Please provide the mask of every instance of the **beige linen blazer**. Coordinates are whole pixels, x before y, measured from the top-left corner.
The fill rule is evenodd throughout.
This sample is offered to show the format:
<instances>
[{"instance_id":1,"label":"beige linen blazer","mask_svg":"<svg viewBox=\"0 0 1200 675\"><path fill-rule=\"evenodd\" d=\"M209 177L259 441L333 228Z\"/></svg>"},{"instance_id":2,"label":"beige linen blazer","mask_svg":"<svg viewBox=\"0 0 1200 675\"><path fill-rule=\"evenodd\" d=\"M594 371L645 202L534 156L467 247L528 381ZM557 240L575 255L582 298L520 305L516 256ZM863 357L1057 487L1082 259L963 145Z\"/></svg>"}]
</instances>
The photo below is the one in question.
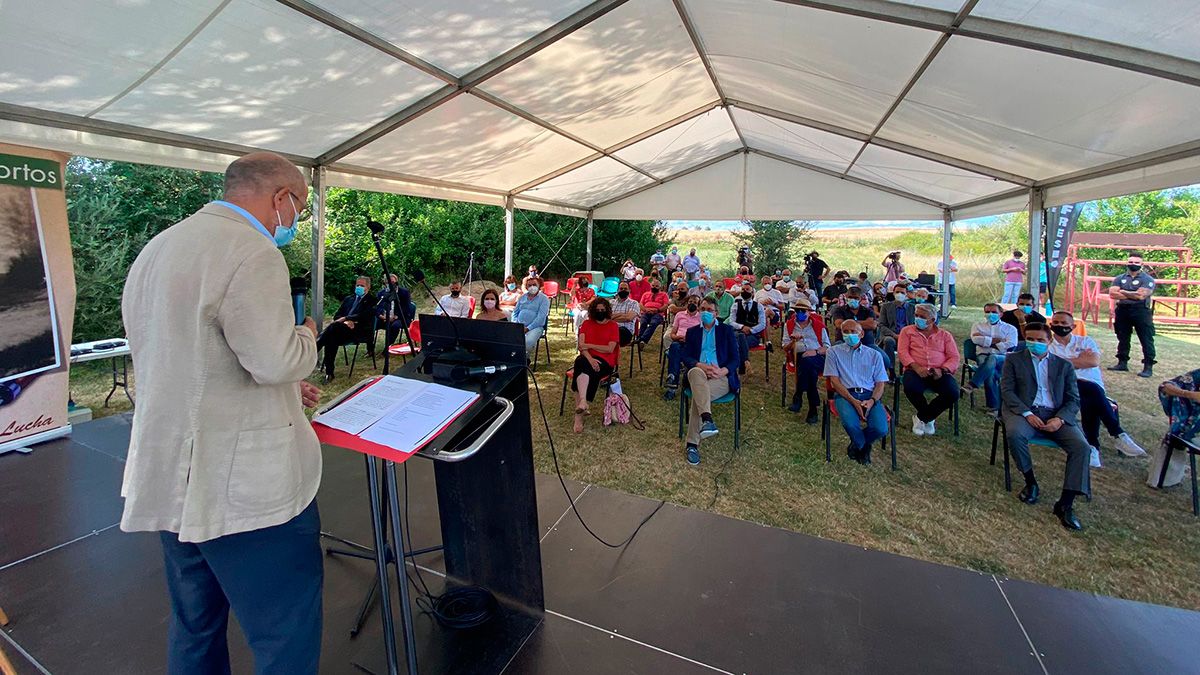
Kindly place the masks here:
<instances>
[{"instance_id":1,"label":"beige linen blazer","mask_svg":"<svg viewBox=\"0 0 1200 675\"><path fill-rule=\"evenodd\" d=\"M298 383L312 372L316 362L316 343L308 328L295 326L285 260L275 245L242 216L222 205L213 203L154 237L139 254L128 274L122 300L123 319L132 354L138 393L122 490L125 503L121 526L124 531L172 531L183 541L195 542L281 524L299 514L315 497L321 474L320 446L302 408Z\"/></svg>"}]
</instances>

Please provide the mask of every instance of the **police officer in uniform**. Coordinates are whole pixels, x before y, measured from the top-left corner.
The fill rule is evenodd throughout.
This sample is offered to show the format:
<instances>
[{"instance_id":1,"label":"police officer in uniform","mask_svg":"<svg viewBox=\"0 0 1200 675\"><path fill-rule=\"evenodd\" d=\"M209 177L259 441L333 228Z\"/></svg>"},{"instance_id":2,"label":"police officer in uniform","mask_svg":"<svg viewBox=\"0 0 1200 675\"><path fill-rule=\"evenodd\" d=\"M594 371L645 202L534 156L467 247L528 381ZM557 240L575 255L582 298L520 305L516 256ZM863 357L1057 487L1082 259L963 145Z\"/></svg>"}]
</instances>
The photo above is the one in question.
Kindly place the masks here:
<instances>
[{"instance_id":1,"label":"police officer in uniform","mask_svg":"<svg viewBox=\"0 0 1200 675\"><path fill-rule=\"evenodd\" d=\"M1155 286L1155 280L1143 270L1143 259L1140 253L1130 252L1127 263L1127 272L1116 277L1109 289L1109 295L1116 303L1114 321L1114 329L1118 339L1117 364L1107 369L1113 371L1127 371L1131 344L1131 334L1136 331L1143 353L1143 370L1139 373L1140 377L1148 378L1152 376L1152 367L1155 362L1154 329L1151 297Z\"/></svg>"}]
</instances>

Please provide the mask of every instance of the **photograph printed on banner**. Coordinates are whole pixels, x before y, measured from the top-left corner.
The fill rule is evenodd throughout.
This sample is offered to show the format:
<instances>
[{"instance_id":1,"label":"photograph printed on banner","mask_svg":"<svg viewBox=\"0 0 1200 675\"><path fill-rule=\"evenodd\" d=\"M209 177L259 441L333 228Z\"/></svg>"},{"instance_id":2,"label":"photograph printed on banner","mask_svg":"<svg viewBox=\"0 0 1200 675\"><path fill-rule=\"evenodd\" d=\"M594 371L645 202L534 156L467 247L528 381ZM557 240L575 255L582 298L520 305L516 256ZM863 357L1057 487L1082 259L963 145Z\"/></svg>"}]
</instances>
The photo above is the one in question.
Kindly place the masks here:
<instances>
[{"instance_id":1,"label":"photograph printed on banner","mask_svg":"<svg viewBox=\"0 0 1200 675\"><path fill-rule=\"evenodd\" d=\"M43 245L35 192L33 188L0 185L0 382L57 368L61 363L52 288Z\"/></svg>"}]
</instances>

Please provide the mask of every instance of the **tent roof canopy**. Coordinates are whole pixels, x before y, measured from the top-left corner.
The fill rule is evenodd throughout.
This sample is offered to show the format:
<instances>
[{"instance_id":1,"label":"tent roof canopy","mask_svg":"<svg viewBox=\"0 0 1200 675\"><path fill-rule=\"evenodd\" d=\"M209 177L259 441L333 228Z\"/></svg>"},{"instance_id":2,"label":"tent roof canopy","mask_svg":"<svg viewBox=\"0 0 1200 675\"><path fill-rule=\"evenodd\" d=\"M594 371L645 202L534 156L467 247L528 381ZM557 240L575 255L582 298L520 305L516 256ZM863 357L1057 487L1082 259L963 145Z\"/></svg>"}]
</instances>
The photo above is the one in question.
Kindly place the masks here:
<instances>
[{"instance_id":1,"label":"tent roof canopy","mask_svg":"<svg viewBox=\"0 0 1200 675\"><path fill-rule=\"evenodd\" d=\"M161 0L147 4L120 0L6 0L0 14L0 140L113 159L217 170L248 149L272 149L307 167L324 166L329 185L369 189L606 218L792 218L857 219L964 218L1025 208L1031 188L1041 188L1047 206L1200 181L1200 6L1190 0L1058 0L451 0Z\"/></svg>"}]
</instances>

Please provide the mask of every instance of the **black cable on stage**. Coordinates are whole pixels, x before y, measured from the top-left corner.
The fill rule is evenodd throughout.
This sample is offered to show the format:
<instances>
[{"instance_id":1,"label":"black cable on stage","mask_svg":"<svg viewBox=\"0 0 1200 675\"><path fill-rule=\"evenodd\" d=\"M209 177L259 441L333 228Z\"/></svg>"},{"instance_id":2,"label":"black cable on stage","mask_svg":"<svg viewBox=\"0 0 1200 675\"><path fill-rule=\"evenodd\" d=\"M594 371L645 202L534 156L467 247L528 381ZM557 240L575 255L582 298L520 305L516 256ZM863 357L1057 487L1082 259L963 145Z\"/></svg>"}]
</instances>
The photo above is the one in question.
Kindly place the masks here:
<instances>
[{"instance_id":1,"label":"black cable on stage","mask_svg":"<svg viewBox=\"0 0 1200 675\"><path fill-rule=\"evenodd\" d=\"M539 411L543 420L556 473L572 510L586 531L596 540L607 547L615 549L623 548L633 540L643 527L665 504L665 500L661 500L657 506L646 516L625 540L617 544L610 543L595 533L588 525L578 510L575 504L575 499L570 493L565 483L559 464L553 438L547 416L545 412L539 388L534 371L526 365L525 369L533 381L537 399Z\"/></svg>"}]
</instances>

